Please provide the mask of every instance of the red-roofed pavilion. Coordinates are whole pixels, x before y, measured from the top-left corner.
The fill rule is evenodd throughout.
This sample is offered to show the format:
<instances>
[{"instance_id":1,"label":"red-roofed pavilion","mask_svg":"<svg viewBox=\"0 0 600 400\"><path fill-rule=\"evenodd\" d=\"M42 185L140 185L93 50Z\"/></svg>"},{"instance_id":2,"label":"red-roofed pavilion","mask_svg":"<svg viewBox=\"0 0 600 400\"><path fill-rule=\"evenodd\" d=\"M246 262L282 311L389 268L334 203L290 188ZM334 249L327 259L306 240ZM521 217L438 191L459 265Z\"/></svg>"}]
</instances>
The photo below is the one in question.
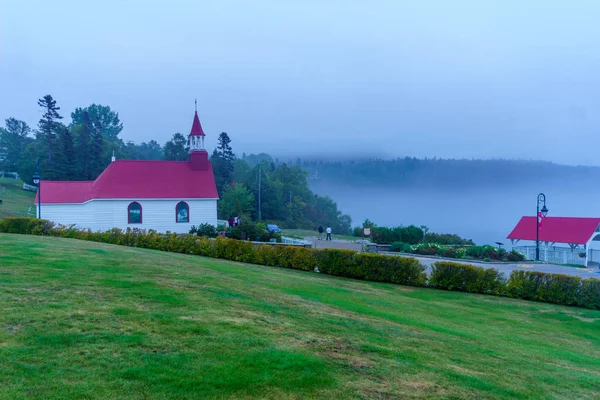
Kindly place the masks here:
<instances>
[{"instance_id":1,"label":"red-roofed pavilion","mask_svg":"<svg viewBox=\"0 0 600 400\"><path fill-rule=\"evenodd\" d=\"M600 218L555 217L544 217L540 225L539 234L539 240L546 247L546 255L549 248L553 247L556 252L556 244L564 244L568 245L574 254L576 248L582 248L586 255L585 260L587 264L590 253L589 249L593 241L600 241ZM507 237L514 245L522 240L529 241L536 241L536 216L524 216Z\"/></svg>"}]
</instances>

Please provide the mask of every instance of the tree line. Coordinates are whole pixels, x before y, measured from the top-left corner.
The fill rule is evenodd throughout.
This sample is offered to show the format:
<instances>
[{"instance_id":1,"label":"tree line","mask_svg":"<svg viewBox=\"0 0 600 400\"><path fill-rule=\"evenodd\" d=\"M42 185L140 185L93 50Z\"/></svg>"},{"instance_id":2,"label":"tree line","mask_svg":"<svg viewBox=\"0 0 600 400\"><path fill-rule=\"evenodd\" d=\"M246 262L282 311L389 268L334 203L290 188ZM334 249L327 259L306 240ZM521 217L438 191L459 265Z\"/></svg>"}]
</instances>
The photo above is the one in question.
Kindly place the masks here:
<instances>
[{"instance_id":1,"label":"tree line","mask_svg":"<svg viewBox=\"0 0 600 400\"><path fill-rule=\"evenodd\" d=\"M231 138L224 132L218 137L218 145L210 157L213 167L217 189L221 199L218 210L220 218L225 219L236 216L245 216L253 220L262 220L275 222L282 227L315 229L320 225L331 226L335 233L351 233L351 216L342 213L331 198L314 194L310 189L308 183L308 173L300 167L281 162L264 153L247 155L243 154L241 158L236 157L231 146Z\"/></svg>"},{"instance_id":2,"label":"tree line","mask_svg":"<svg viewBox=\"0 0 600 400\"><path fill-rule=\"evenodd\" d=\"M38 159L42 178L48 180L93 180L107 167L113 154L120 159L145 160L183 160L187 158L186 139L181 133L177 133L163 146L153 140L137 144L131 141L125 141L118 136L124 129L118 114L109 107L95 104L85 107L78 107L70 113L71 121L66 123L56 100L49 94L38 100L37 104L43 113L35 128L31 128L26 122L12 117L5 120L5 126L0 129L0 170L16 172L26 181L34 173Z\"/></svg>"},{"instance_id":3,"label":"tree line","mask_svg":"<svg viewBox=\"0 0 600 400\"><path fill-rule=\"evenodd\" d=\"M491 159L487 160L424 158L405 157L393 159L358 159L342 161L318 160L295 160L293 164L301 166L309 172L309 179L315 183L322 182L368 187L424 188L429 187L453 190L462 190L466 187L491 187L521 185L528 185L532 182L550 182L575 180L579 181L598 182L600 175L600 168L588 166L568 166L542 161Z\"/></svg>"},{"instance_id":4,"label":"tree line","mask_svg":"<svg viewBox=\"0 0 600 400\"><path fill-rule=\"evenodd\" d=\"M14 118L6 119L4 128L0 128L0 170L18 173L24 181L29 182L36 169L36 161L39 160L40 174L43 180L93 180L108 166L113 154L119 159L138 160L163 160L184 161L188 159L187 137L177 132L162 146L154 140L140 143L125 141L119 136L124 128L118 113L107 106L95 104L85 107L77 108L70 113L71 121L67 123L56 100L49 94L38 100L37 105L44 113L33 130L25 121ZM219 217L225 219L235 216L243 216L248 219L270 221L292 228L315 228L319 225L331 225L335 232L346 233L350 232L351 218L340 211L333 199L316 195L308 188L308 173L300 167L282 163L265 154L236 157L231 146L231 138L223 131L219 136L217 145L210 157L220 198L218 205Z\"/></svg>"}]
</instances>

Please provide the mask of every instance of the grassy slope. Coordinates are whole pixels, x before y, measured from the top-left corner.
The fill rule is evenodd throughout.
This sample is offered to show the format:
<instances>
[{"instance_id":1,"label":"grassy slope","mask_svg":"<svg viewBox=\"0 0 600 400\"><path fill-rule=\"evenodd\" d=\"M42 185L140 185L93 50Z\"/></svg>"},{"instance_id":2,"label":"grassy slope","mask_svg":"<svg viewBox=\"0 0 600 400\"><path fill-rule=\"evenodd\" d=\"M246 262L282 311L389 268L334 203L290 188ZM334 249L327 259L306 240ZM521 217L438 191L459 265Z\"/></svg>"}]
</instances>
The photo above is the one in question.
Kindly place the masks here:
<instances>
[{"instance_id":1,"label":"grassy slope","mask_svg":"<svg viewBox=\"0 0 600 400\"><path fill-rule=\"evenodd\" d=\"M600 390L600 312L508 299L348 280L309 273L64 239L0 234L0 398L12 399L31 398L59 399L70 398L347 398L444 397L465 398L595 398Z\"/></svg>"},{"instance_id":2,"label":"grassy slope","mask_svg":"<svg viewBox=\"0 0 600 400\"><path fill-rule=\"evenodd\" d=\"M22 189L23 182L19 180L15 180L10 178L0 178L0 186L6 188L6 193L2 193L2 189L0 187L0 199L3 200L3 204L0 204L0 218L8 216L35 216L35 210L33 210L31 214L28 214L28 209L33 206L35 194L34 192L26 191Z\"/></svg>"}]
</instances>

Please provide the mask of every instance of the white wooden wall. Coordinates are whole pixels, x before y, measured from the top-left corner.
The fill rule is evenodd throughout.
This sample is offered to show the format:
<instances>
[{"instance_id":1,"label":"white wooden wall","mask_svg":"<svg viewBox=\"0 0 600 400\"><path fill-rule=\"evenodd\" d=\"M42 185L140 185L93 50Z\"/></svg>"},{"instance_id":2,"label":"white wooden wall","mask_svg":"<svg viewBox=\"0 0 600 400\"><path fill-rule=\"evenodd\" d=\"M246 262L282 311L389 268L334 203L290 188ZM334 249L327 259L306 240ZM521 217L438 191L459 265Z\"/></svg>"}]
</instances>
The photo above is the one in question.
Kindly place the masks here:
<instances>
[{"instance_id":1,"label":"white wooden wall","mask_svg":"<svg viewBox=\"0 0 600 400\"><path fill-rule=\"evenodd\" d=\"M91 229L95 231L104 231L114 228L126 229L127 227L145 229L154 229L160 232L188 233L191 226L207 223L217 227L217 199L194 199L190 200L182 199L172 200L168 199L152 200L142 200L134 199L132 200L94 200L81 204L42 204L41 209L42 218L59 224L68 225L74 224L78 227ZM132 201L137 201L142 207L142 224L128 224L128 206ZM175 208L180 201L184 201L188 204L190 212L190 223L175 223Z\"/></svg>"}]
</instances>

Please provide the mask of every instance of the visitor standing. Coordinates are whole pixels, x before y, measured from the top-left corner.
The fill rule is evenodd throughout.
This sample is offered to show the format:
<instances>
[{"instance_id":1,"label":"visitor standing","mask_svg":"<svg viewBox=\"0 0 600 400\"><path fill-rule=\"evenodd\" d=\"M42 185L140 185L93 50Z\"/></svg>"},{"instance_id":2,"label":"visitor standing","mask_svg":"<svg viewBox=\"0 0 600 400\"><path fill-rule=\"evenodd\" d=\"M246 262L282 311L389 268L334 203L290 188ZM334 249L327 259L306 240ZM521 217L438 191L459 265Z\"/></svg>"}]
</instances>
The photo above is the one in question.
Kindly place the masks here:
<instances>
[{"instance_id":1,"label":"visitor standing","mask_svg":"<svg viewBox=\"0 0 600 400\"><path fill-rule=\"evenodd\" d=\"M329 225L326 229L326 240L332 241L330 240L332 240L331 236L332 230L330 226Z\"/></svg>"},{"instance_id":2,"label":"visitor standing","mask_svg":"<svg viewBox=\"0 0 600 400\"><path fill-rule=\"evenodd\" d=\"M318 229L319 237L318 235L318 240L322 240L322 237L324 230L322 226L323 225L319 225Z\"/></svg>"},{"instance_id":3,"label":"visitor standing","mask_svg":"<svg viewBox=\"0 0 600 400\"><path fill-rule=\"evenodd\" d=\"M234 219L233 217L229 217L228 222L230 228L233 228L234 226Z\"/></svg>"},{"instance_id":4,"label":"visitor standing","mask_svg":"<svg viewBox=\"0 0 600 400\"><path fill-rule=\"evenodd\" d=\"M239 218L236 216L234 219L234 225L236 228L239 224Z\"/></svg>"}]
</instances>

